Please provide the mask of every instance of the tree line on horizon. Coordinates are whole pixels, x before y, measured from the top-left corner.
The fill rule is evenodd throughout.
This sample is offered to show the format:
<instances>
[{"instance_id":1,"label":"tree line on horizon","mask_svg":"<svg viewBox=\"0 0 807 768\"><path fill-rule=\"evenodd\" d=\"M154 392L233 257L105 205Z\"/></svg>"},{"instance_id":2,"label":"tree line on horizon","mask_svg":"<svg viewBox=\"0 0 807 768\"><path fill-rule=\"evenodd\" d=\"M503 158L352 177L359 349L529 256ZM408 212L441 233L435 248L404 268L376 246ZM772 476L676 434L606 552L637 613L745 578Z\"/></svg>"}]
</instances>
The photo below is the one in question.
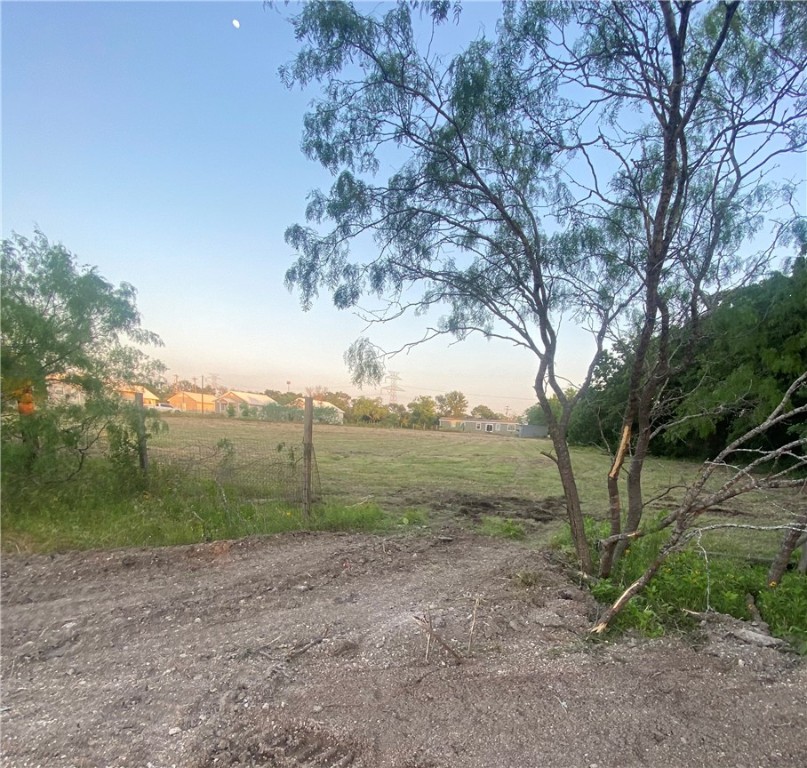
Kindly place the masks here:
<instances>
[{"instance_id":1,"label":"tree line on horizon","mask_svg":"<svg viewBox=\"0 0 807 768\"><path fill-rule=\"evenodd\" d=\"M333 391L319 385L301 392L266 389L259 393L272 398L281 407L289 406L301 397L309 396L335 406L344 412L344 423L430 429L435 428L442 417L519 421L527 417L520 415L509 417L481 403L469 409L468 399L461 391L455 390L435 396L419 396L406 404L386 402L380 397L354 396L342 391ZM153 387L154 393L165 399L175 391L185 391L209 394L215 397L229 390L226 386L215 387L208 385L203 388L189 380L179 380L170 388L158 384ZM254 408L233 409L231 416L265 417L270 420L275 416L269 407L264 409Z\"/></svg>"}]
</instances>

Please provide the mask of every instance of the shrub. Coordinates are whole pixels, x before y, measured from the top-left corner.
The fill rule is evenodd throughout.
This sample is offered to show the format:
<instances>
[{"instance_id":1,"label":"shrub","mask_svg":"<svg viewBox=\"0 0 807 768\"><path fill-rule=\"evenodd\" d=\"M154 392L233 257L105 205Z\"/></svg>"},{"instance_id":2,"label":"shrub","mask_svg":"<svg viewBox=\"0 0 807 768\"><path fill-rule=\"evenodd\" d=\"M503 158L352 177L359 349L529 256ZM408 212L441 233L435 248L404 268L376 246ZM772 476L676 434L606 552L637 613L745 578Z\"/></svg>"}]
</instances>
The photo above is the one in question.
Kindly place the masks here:
<instances>
[{"instance_id":1,"label":"shrub","mask_svg":"<svg viewBox=\"0 0 807 768\"><path fill-rule=\"evenodd\" d=\"M768 624L773 635L790 641L799 652L807 654L807 576L792 572L786 573L781 584L771 589L767 583L767 567L741 558L708 556L702 551L693 548L670 555L643 592L632 600L614 622L613 629L622 630L632 627L651 637L671 629L684 629L693 626L693 619L685 611L725 613L744 620L751 619L747 596L752 596L762 617ZM655 558L666 536L662 532L633 541L610 578L599 582L591 591L598 600L605 603L613 602L626 588L642 574Z\"/></svg>"}]
</instances>

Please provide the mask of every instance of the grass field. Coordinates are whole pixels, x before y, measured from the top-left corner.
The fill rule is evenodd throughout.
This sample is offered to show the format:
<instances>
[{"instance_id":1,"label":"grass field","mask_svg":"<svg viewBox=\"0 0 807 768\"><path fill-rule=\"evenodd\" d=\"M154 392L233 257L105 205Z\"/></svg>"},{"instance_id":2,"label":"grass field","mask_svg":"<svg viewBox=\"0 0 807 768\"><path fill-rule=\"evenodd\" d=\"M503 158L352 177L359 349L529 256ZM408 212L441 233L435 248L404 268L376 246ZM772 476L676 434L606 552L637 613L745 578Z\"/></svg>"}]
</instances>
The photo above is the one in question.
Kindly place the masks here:
<instances>
[{"instance_id":1,"label":"grass field","mask_svg":"<svg viewBox=\"0 0 807 768\"><path fill-rule=\"evenodd\" d=\"M436 495L475 495L489 497L516 497L537 501L563 495L554 462L542 453L551 451L551 442L547 440L417 430L318 425L314 429L315 452L324 499L337 503L355 503L363 499L372 499L383 505L398 507L425 505ZM154 442L167 446L199 441L213 443L223 438L234 441L265 442L267 457L274 453L279 443L298 444L302 443L302 426L297 424L277 424L197 417L183 415L166 418L170 430ZM585 511L595 517L606 512L607 497L604 479L609 467L609 457L597 449L576 448L573 453ZM697 465L667 460L650 460L648 470L648 494L653 495L667 487L681 484L694 470Z\"/></svg>"},{"instance_id":2,"label":"grass field","mask_svg":"<svg viewBox=\"0 0 807 768\"><path fill-rule=\"evenodd\" d=\"M142 494L116 494L108 477L88 475L83 488L72 496L47 496L21 510L3 510L3 547L29 550L182 543L307 527L331 529L375 529L428 522L435 525L448 521L468 525L481 532L544 544L561 533L566 522L562 491L548 440L402 429L315 425L314 440L321 502L313 520L302 520L298 508L251 489L238 496L223 492L221 487L193 485L161 469L162 456L185 452L187 466L222 440L249 452L249 471L259 474L278 456L278 445L294 446L299 457L303 426L181 414L164 418L168 430L150 439L154 454L150 483ZM594 448L575 448L572 453L585 514L597 520L607 517L606 477L610 457ZM662 513L681 493L681 486L695 475L696 463L650 458L645 471L645 491L651 514ZM748 496L723 512L745 521L778 521L784 513L769 498ZM779 540L779 534L745 536L733 534L731 548L749 556L772 550ZM721 551L725 534L709 534L708 548ZM250 484L248 472L233 477L233 486ZM654 499L672 487L667 499Z\"/></svg>"},{"instance_id":3,"label":"grass field","mask_svg":"<svg viewBox=\"0 0 807 768\"><path fill-rule=\"evenodd\" d=\"M556 534L565 522L560 481L554 463L547 455L552 449L549 439L528 439L482 434L348 426L315 425L314 441L322 498L327 505L339 507L368 503L387 513L412 517L412 510L433 520L463 513L484 530L497 530L496 524L484 523L486 509L498 516L524 518L530 507L548 509L556 519L549 524L531 525L528 516L522 523L529 538L545 541ZM167 445L198 441L213 443L221 438L263 445L269 457L280 443L293 445L302 443L302 425L265 423L184 415L166 419L170 430L158 439ZM665 512L682 493L682 487L694 478L699 463L650 457L646 464L644 476L645 500L650 502L649 514ZM610 466L610 457L600 449L575 447L572 454L585 515L604 520L607 516L606 476ZM788 518L778 499L761 493L747 495L726 506L721 513L707 518L706 522L775 523ZM778 545L780 533L745 535L734 531L710 533L705 539L709 549L720 551L727 548L745 556L767 555Z\"/></svg>"}]
</instances>

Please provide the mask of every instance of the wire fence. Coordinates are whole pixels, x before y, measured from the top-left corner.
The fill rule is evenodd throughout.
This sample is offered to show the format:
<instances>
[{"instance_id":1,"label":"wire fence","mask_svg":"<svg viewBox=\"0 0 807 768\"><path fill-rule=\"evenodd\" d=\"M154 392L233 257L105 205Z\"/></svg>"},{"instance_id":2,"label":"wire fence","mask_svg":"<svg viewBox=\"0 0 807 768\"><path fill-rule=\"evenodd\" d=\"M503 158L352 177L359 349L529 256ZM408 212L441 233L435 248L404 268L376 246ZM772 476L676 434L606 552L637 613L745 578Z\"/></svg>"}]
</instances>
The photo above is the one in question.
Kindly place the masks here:
<instances>
[{"instance_id":1,"label":"wire fence","mask_svg":"<svg viewBox=\"0 0 807 768\"><path fill-rule=\"evenodd\" d=\"M194 480L201 486L213 484L225 502L246 501L254 503L277 502L299 506L303 505L305 496L304 447L302 443L272 443L265 440L243 437L206 440L196 438L179 440L173 435L155 435L148 439L148 461L150 469L174 471ZM312 499L321 498L321 485L318 468L312 445Z\"/></svg>"}]
</instances>

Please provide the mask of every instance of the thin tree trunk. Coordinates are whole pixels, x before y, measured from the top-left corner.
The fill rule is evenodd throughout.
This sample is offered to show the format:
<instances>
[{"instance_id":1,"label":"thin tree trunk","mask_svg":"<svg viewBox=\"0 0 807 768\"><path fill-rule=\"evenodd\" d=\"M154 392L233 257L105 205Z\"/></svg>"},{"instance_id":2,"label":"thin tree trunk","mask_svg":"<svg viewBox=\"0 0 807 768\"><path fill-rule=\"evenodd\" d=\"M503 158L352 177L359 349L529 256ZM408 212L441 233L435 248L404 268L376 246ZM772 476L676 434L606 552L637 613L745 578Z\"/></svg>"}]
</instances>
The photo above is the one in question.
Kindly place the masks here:
<instances>
[{"instance_id":1,"label":"thin tree trunk","mask_svg":"<svg viewBox=\"0 0 807 768\"><path fill-rule=\"evenodd\" d=\"M607 478L607 484L609 501L610 537L618 536L622 532L621 527L622 508L619 487L619 477L630 445L631 435L631 428L630 424L624 424L619 446ZM610 574L613 564L616 545L616 539L612 542L604 546L601 553L599 574L601 578L607 578Z\"/></svg>"},{"instance_id":2,"label":"thin tree trunk","mask_svg":"<svg viewBox=\"0 0 807 768\"><path fill-rule=\"evenodd\" d=\"M648 424L642 424L639 430L627 479L627 487L628 505L624 529L624 533L633 533L638 530L642 518L644 506L642 484L642 475L644 464L649 448L651 431ZM617 563L629 545L629 539L623 539L616 543L613 565Z\"/></svg>"},{"instance_id":3,"label":"thin tree trunk","mask_svg":"<svg viewBox=\"0 0 807 768\"><path fill-rule=\"evenodd\" d=\"M791 529L786 532L778 553L769 570L767 579L769 586L774 586L779 584L793 552L796 548L807 527L807 510L805 510L797 519ZM804 556L801 557L803 562Z\"/></svg>"},{"instance_id":4,"label":"thin tree trunk","mask_svg":"<svg viewBox=\"0 0 807 768\"><path fill-rule=\"evenodd\" d=\"M593 573L593 564L585 532L583 515L579 494L574 475L571 457L565 437L553 434L552 437L556 455L557 466L564 492L567 508L567 512L572 538L580 567L583 572L590 575Z\"/></svg>"}]
</instances>

